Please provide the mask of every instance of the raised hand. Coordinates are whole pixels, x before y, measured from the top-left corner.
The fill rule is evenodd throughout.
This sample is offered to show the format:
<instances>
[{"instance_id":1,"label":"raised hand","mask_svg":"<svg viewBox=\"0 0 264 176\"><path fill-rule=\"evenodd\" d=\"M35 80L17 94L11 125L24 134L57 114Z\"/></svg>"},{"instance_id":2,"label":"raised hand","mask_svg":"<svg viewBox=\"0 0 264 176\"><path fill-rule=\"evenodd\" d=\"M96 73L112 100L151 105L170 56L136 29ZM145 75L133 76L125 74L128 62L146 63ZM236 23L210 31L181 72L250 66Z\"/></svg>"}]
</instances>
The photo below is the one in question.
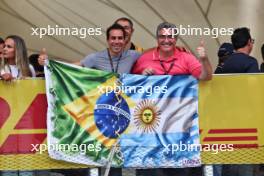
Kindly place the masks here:
<instances>
[{"instance_id":1,"label":"raised hand","mask_svg":"<svg viewBox=\"0 0 264 176\"><path fill-rule=\"evenodd\" d=\"M203 38L200 42L200 45L198 46L196 50L197 50L198 56L201 60L202 61L207 58L207 57L204 45L204 41Z\"/></svg>"},{"instance_id":2,"label":"raised hand","mask_svg":"<svg viewBox=\"0 0 264 176\"><path fill-rule=\"evenodd\" d=\"M48 57L45 47L44 49L43 47L39 55L38 62L40 65L44 66L46 61Z\"/></svg>"},{"instance_id":3,"label":"raised hand","mask_svg":"<svg viewBox=\"0 0 264 176\"><path fill-rule=\"evenodd\" d=\"M201 40L200 44L197 48L196 51L197 49L198 56L200 60L202 68L201 66L201 73L199 77L199 80L211 80L212 78L212 67L208 58L206 54L206 53L204 45L204 40Z\"/></svg>"}]
</instances>

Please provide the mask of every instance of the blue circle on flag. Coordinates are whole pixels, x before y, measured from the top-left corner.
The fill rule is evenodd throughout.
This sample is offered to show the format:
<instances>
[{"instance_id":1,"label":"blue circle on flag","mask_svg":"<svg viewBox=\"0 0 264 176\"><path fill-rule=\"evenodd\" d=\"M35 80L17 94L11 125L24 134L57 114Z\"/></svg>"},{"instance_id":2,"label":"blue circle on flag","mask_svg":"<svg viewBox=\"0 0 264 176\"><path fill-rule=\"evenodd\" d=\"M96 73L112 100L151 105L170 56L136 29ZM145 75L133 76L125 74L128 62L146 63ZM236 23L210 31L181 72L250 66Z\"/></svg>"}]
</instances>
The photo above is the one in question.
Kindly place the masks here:
<instances>
[{"instance_id":1,"label":"blue circle on flag","mask_svg":"<svg viewBox=\"0 0 264 176\"><path fill-rule=\"evenodd\" d=\"M124 132L128 126L130 121L130 112L128 104L122 96L117 94L113 91L112 92L101 95L96 102L94 113L95 123L97 127L103 135L109 138L117 138L120 134Z\"/></svg>"}]
</instances>

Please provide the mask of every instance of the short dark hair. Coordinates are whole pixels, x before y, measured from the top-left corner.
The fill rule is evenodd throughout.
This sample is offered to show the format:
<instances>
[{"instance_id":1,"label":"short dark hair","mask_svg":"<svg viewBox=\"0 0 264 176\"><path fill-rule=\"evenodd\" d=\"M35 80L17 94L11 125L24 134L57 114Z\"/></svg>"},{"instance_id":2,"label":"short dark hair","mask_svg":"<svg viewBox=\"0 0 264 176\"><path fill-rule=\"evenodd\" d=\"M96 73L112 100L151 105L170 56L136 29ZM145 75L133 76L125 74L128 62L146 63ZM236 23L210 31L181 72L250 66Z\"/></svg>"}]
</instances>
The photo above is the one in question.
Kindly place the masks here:
<instances>
[{"instance_id":1,"label":"short dark hair","mask_svg":"<svg viewBox=\"0 0 264 176\"><path fill-rule=\"evenodd\" d=\"M0 37L0 44L4 44L5 43L3 39Z\"/></svg>"},{"instance_id":2,"label":"short dark hair","mask_svg":"<svg viewBox=\"0 0 264 176\"><path fill-rule=\"evenodd\" d=\"M122 18L119 18L113 23L117 24L119 20L120 21L127 21L130 25L132 29L133 27L133 23L130 19L125 17L120 17Z\"/></svg>"},{"instance_id":3,"label":"short dark hair","mask_svg":"<svg viewBox=\"0 0 264 176\"><path fill-rule=\"evenodd\" d=\"M121 25L117 24L114 23L114 24L107 28L106 36L107 34L107 41L109 39L110 35L110 31L113 30L120 30L124 33L123 34L124 39L126 34L125 30Z\"/></svg>"},{"instance_id":4,"label":"short dark hair","mask_svg":"<svg viewBox=\"0 0 264 176\"><path fill-rule=\"evenodd\" d=\"M35 71L43 72L44 70L44 66L40 65L38 62L38 60L39 54L31 54L29 57L29 61L32 66L33 66Z\"/></svg>"},{"instance_id":5,"label":"short dark hair","mask_svg":"<svg viewBox=\"0 0 264 176\"><path fill-rule=\"evenodd\" d=\"M244 28L239 28L235 29L234 33L232 34L231 39L234 49L238 50L237 49L245 47L247 44L249 39L250 41L251 37L249 28L243 27Z\"/></svg>"},{"instance_id":6,"label":"short dark hair","mask_svg":"<svg viewBox=\"0 0 264 176\"><path fill-rule=\"evenodd\" d=\"M262 57L264 60L264 43L261 48Z\"/></svg>"},{"instance_id":7,"label":"short dark hair","mask_svg":"<svg viewBox=\"0 0 264 176\"><path fill-rule=\"evenodd\" d=\"M156 32L156 36L158 39L159 31L164 28L167 29L172 28L170 29L177 30L176 25L173 24L168 22L164 22L160 23L157 27Z\"/></svg>"}]
</instances>

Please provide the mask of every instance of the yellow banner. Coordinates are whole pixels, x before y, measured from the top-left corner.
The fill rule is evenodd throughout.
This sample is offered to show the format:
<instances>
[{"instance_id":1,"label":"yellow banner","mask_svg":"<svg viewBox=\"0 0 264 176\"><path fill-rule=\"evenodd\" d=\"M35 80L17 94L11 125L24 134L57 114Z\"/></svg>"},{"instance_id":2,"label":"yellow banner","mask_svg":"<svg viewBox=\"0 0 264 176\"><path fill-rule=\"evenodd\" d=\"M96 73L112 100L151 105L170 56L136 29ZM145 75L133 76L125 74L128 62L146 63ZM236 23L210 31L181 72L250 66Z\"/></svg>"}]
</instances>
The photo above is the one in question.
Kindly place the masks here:
<instances>
[{"instance_id":1,"label":"yellow banner","mask_svg":"<svg viewBox=\"0 0 264 176\"><path fill-rule=\"evenodd\" d=\"M220 75L214 76L212 81L206 82L200 82L199 87L199 111L201 135L200 138L202 144L223 144L214 146L219 148L218 153L213 151L207 152L202 152L202 163L223 163L228 164L235 163L233 164L246 163L264 163L264 107L263 109L264 101L264 74L258 75ZM233 150L224 149L230 143L233 149ZM220 151L219 147L223 147L222 151Z\"/></svg>"},{"instance_id":2,"label":"yellow banner","mask_svg":"<svg viewBox=\"0 0 264 176\"><path fill-rule=\"evenodd\" d=\"M199 87L199 107L201 142L203 145L202 160L203 164L216 163L264 163L264 106L264 75L218 75L208 82L200 82ZM47 152L41 154L35 149L46 143L46 115L47 105L45 91L44 80L18 80L7 83L0 81L0 170L24 170L47 169L72 168L83 168L87 166L68 163L61 161L57 161L49 158Z\"/></svg>"},{"instance_id":3,"label":"yellow banner","mask_svg":"<svg viewBox=\"0 0 264 176\"><path fill-rule=\"evenodd\" d=\"M87 166L59 161L49 158L47 151L41 154L34 148L39 148L39 144L46 144L46 119L47 103L45 93L45 84L44 80L19 80L6 83L1 81L0 82L0 170L33 170L69 168L87 168Z\"/></svg>"}]
</instances>

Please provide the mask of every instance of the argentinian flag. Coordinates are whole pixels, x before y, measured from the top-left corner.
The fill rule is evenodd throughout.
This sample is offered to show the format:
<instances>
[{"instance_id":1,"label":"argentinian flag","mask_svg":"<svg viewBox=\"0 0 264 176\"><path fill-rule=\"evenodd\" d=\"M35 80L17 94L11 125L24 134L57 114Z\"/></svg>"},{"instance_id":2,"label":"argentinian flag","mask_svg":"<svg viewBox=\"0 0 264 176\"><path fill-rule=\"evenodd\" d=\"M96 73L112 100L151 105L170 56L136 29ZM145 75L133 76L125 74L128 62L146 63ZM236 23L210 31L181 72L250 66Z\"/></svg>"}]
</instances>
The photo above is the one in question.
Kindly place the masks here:
<instances>
[{"instance_id":1,"label":"argentinian flag","mask_svg":"<svg viewBox=\"0 0 264 176\"><path fill-rule=\"evenodd\" d=\"M154 167L191 167L201 165L200 155L198 117L198 81L191 76L143 76L126 74L121 76L120 80L122 83L122 91L134 102L134 106L130 108L131 116L129 127L122 135L120 141L121 150L124 158L124 167L141 167L145 168Z\"/></svg>"}]
</instances>

